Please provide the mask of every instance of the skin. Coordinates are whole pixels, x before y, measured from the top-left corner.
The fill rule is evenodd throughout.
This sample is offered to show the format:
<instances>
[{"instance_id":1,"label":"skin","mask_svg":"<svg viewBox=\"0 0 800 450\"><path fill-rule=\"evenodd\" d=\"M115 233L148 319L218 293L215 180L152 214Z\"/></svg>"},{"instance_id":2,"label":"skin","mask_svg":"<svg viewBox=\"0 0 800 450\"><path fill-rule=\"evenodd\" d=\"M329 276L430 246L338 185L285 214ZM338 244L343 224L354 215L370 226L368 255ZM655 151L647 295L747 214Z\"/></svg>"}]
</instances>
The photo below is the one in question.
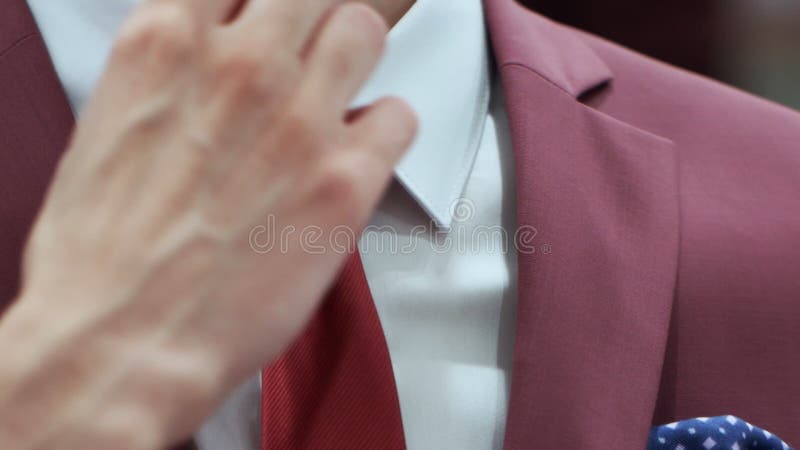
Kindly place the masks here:
<instances>
[{"instance_id":1,"label":"skin","mask_svg":"<svg viewBox=\"0 0 800 450\"><path fill-rule=\"evenodd\" d=\"M416 124L413 112L399 99L384 99L353 114L347 107L380 58L388 24L397 21L413 1L376 0L372 6L328 0L168 0L144 0L120 32L107 69L78 126L26 248L21 296L0 323L0 447L18 449L162 449L191 435L231 389L278 355L301 330L347 255L329 248L327 236L338 225L358 231L370 216L392 174L393 167L414 138ZM323 253L303 251L297 237L290 238L286 249L266 253L253 251L249 235L269 216L274 217L276 228L318 226Z\"/></svg>"},{"instance_id":2,"label":"skin","mask_svg":"<svg viewBox=\"0 0 800 450\"><path fill-rule=\"evenodd\" d=\"M374 8L377 12L383 16L387 23L392 26L398 22L402 17L411 7L415 2L415 0L361 0L365 3Z\"/></svg>"}]
</instances>

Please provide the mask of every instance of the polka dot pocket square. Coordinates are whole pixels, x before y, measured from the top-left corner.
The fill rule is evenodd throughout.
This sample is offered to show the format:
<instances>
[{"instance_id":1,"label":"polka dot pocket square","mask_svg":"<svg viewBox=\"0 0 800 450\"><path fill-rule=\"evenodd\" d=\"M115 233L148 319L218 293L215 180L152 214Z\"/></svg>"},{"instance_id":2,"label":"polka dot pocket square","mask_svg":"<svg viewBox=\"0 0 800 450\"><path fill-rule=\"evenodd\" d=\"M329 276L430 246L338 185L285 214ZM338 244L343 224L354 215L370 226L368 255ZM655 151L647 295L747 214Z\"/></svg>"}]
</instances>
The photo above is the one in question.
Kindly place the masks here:
<instances>
[{"instance_id":1,"label":"polka dot pocket square","mask_svg":"<svg viewBox=\"0 0 800 450\"><path fill-rule=\"evenodd\" d=\"M794 450L788 444L775 435L732 415L715 417L704 417L691 419L654 427L651 432L648 442L647 450Z\"/></svg>"}]
</instances>

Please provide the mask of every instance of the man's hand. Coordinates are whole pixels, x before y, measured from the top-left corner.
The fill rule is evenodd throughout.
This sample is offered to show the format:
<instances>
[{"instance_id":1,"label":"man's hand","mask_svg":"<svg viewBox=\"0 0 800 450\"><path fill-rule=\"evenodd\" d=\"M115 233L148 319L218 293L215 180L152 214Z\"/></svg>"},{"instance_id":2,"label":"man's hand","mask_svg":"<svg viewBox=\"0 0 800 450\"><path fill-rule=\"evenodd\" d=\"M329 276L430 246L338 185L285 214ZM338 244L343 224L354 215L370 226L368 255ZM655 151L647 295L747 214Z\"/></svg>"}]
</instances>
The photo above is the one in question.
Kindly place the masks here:
<instances>
[{"instance_id":1,"label":"man's hand","mask_svg":"<svg viewBox=\"0 0 800 450\"><path fill-rule=\"evenodd\" d=\"M332 0L194 0L148 0L137 10L119 35L108 68L74 135L27 248L22 297L0 325L0 349L5 357L0 373L0 442L5 449L159 448L189 435L232 387L280 353L302 329L346 255L333 249L327 236L339 225L357 232L368 218L390 178L394 164L414 137L415 116L401 100L385 100L352 114L347 107L379 59L387 29L380 17L365 6L348 3L334 8ZM252 250L250 232L260 225L277 240L284 231L284 243L265 253ZM300 231L311 225L322 233L312 252L304 251Z\"/></svg>"}]
</instances>

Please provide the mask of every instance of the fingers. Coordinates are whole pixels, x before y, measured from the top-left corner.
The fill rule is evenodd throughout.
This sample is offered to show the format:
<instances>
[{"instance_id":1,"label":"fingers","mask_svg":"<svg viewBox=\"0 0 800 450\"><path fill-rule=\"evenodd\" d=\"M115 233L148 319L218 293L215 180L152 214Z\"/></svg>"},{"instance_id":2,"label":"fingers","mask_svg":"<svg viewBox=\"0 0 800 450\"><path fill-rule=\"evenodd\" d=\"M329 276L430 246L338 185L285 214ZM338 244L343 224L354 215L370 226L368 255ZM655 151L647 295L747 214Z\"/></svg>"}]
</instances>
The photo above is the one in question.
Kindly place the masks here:
<instances>
[{"instance_id":1,"label":"fingers","mask_svg":"<svg viewBox=\"0 0 800 450\"><path fill-rule=\"evenodd\" d=\"M306 62L307 75L304 90L300 95L322 104L333 113L342 116L381 58L388 28L379 14L369 7L356 3L348 3L337 8L323 26L311 47Z\"/></svg>"},{"instance_id":2,"label":"fingers","mask_svg":"<svg viewBox=\"0 0 800 450\"><path fill-rule=\"evenodd\" d=\"M249 0L245 6L238 20L238 26L245 36L256 39L263 43L278 43L287 47L299 54L308 42L314 30L327 11L341 0Z\"/></svg>"},{"instance_id":3,"label":"fingers","mask_svg":"<svg viewBox=\"0 0 800 450\"><path fill-rule=\"evenodd\" d=\"M416 115L409 105L403 100L391 97L382 99L370 106L359 110L357 114L351 117L351 121L348 125L349 141L352 151L368 153L373 157L385 162L386 166L393 167L411 145L416 135L418 127Z\"/></svg>"},{"instance_id":4,"label":"fingers","mask_svg":"<svg viewBox=\"0 0 800 450\"><path fill-rule=\"evenodd\" d=\"M204 24L216 24L225 21L239 5L248 0L148 0L143 6L175 5L186 9L187 14L191 14L198 19Z\"/></svg>"},{"instance_id":5,"label":"fingers","mask_svg":"<svg viewBox=\"0 0 800 450\"><path fill-rule=\"evenodd\" d=\"M373 105L360 111L349 126L345 147L339 150L322 156L321 167L325 167L325 173L335 175L321 178L322 203L336 205L337 211L346 213L344 219L351 224L359 226L366 222L383 194L391 178L396 164L413 140L417 128L415 115L404 101L390 98L378 101Z\"/></svg>"}]
</instances>

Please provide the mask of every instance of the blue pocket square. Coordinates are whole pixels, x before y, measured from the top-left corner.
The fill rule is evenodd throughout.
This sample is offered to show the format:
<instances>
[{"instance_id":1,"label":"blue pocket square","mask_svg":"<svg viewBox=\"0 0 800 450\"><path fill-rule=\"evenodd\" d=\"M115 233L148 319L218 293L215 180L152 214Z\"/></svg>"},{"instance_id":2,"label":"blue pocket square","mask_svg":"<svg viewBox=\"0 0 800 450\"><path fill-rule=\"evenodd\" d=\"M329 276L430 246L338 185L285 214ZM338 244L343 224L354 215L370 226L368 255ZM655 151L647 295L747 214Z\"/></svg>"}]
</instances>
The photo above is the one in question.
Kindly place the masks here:
<instances>
[{"instance_id":1,"label":"blue pocket square","mask_svg":"<svg viewBox=\"0 0 800 450\"><path fill-rule=\"evenodd\" d=\"M647 450L793 450L789 445L773 434L734 416L729 415L710 418L705 417L686 420L656 427L652 429L648 442Z\"/></svg>"}]
</instances>

